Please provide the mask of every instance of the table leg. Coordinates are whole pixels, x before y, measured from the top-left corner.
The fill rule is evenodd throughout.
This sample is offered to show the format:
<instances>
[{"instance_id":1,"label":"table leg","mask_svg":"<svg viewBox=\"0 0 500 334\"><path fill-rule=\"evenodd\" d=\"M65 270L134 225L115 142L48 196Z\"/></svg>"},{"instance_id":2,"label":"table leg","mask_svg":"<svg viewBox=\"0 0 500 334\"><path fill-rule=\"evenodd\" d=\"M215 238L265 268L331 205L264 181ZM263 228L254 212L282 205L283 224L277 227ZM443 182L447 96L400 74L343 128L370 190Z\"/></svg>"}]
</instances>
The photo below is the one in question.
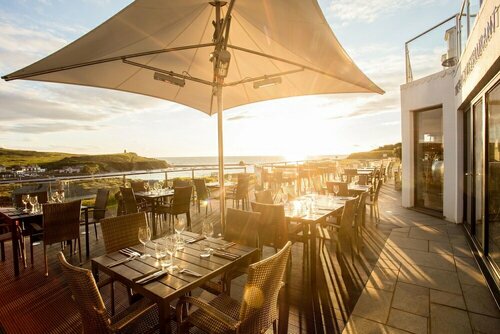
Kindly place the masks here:
<instances>
[{"instance_id":1,"label":"table leg","mask_svg":"<svg viewBox=\"0 0 500 334\"><path fill-rule=\"evenodd\" d=\"M15 276L19 276L19 264L18 251L19 253L18 241L16 221L12 219L11 224L11 232L12 244L13 258L14 272Z\"/></svg>"},{"instance_id":2,"label":"table leg","mask_svg":"<svg viewBox=\"0 0 500 334\"><path fill-rule=\"evenodd\" d=\"M310 250L309 250L311 275L311 282L313 286L316 284L316 236L317 232L316 223L309 223L310 229Z\"/></svg>"},{"instance_id":3,"label":"table leg","mask_svg":"<svg viewBox=\"0 0 500 334\"><path fill-rule=\"evenodd\" d=\"M84 210L85 222L85 237L86 253L86 257L89 258L90 256L89 233L89 225L88 208L85 208Z\"/></svg>"},{"instance_id":4,"label":"table leg","mask_svg":"<svg viewBox=\"0 0 500 334\"><path fill-rule=\"evenodd\" d=\"M170 319L171 311L169 303L165 301L163 301L158 304L159 312L159 318L160 334L170 334L171 332Z\"/></svg>"}]
</instances>

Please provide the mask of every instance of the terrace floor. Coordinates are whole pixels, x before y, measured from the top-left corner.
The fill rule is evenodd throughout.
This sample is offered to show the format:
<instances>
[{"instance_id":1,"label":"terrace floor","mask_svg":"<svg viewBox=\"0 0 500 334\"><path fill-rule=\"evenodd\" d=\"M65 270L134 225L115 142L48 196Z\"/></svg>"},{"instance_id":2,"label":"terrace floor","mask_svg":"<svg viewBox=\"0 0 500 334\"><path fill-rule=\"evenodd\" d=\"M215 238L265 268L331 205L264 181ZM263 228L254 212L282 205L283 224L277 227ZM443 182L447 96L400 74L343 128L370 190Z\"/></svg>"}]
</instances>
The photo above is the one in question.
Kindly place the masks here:
<instances>
[{"instance_id":1,"label":"terrace floor","mask_svg":"<svg viewBox=\"0 0 500 334\"><path fill-rule=\"evenodd\" d=\"M402 208L400 204L400 195L390 182L382 187L380 199L381 223L376 225L367 217L367 224L363 234L364 246L359 257L354 260L335 254L336 235L331 231L331 240L326 240L325 247L319 250L316 272L317 282L312 285L306 265L302 261L302 244L294 245L292 251L292 270L287 279L286 302L290 306L288 333L407 333L497 333L500 326L500 313L472 256L461 227L426 215ZM60 248L52 245L49 252L49 278L44 277L42 246L35 247L35 266L22 269L19 278L14 278L11 261L10 245L6 244L7 261L0 264L0 332L13 333L71 333L81 332L80 319L56 260L55 254ZM214 210L206 217L193 209L193 230L199 233L203 219L219 220L219 213L214 204ZM97 241L91 232L91 258L105 253L101 238ZM232 296L240 299L246 276L233 281ZM125 290L121 289L117 293L117 312L127 307ZM109 306L109 290L103 287L102 293L105 301ZM200 290L193 292L205 298L212 298L209 294ZM89 268L91 262L87 259L83 266ZM267 249L264 256L272 254L273 250ZM77 256L72 257L73 264L77 262Z\"/></svg>"}]
</instances>

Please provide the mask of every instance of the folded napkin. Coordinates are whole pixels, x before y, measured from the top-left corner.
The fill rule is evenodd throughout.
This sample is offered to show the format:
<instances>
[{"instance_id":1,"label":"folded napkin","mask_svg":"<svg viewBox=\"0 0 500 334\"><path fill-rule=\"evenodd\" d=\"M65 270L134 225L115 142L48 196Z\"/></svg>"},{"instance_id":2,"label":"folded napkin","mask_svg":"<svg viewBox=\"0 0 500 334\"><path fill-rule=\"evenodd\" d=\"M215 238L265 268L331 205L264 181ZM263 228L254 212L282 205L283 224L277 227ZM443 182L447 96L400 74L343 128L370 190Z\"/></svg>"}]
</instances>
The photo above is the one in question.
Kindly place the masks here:
<instances>
[{"instance_id":1,"label":"folded napkin","mask_svg":"<svg viewBox=\"0 0 500 334\"><path fill-rule=\"evenodd\" d=\"M231 253L218 250L212 253L212 255L223 258L231 260L234 260L240 257L240 255Z\"/></svg>"},{"instance_id":2,"label":"folded napkin","mask_svg":"<svg viewBox=\"0 0 500 334\"><path fill-rule=\"evenodd\" d=\"M185 242L188 244L196 243L196 242L206 239L206 237L202 235L199 236L195 238L186 239Z\"/></svg>"},{"instance_id":3,"label":"folded napkin","mask_svg":"<svg viewBox=\"0 0 500 334\"><path fill-rule=\"evenodd\" d=\"M165 271L159 270L145 276L134 281L138 284L146 284L157 279L166 275L167 275L167 272Z\"/></svg>"}]
</instances>

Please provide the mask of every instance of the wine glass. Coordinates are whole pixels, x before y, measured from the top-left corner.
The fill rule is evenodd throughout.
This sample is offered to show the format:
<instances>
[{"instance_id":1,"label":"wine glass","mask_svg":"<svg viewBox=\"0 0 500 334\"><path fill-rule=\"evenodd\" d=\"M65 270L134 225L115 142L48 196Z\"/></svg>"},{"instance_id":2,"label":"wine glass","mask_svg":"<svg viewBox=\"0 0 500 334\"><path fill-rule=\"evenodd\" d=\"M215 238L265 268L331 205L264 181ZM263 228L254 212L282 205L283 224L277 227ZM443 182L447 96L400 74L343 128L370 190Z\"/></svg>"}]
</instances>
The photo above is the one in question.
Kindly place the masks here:
<instances>
[{"instance_id":1,"label":"wine glass","mask_svg":"<svg viewBox=\"0 0 500 334\"><path fill-rule=\"evenodd\" d=\"M144 187L146 193L149 193L149 187L150 189L149 182L145 182L143 187Z\"/></svg>"},{"instance_id":2,"label":"wine glass","mask_svg":"<svg viewBox=\"0 0 500 334\"><path fill-rule=\"evenodd\" d=\"M284 205L286 205L286 204L288 201L288 195L287 193L283 193L281 197L281 199Z\"/></svg>"},{"instance_id":3,"label":"wine glass","mask_svg":"<svg viewBox=\"0 0 500 334\"><path fill-rule=\"evenodd\" d=\"M177 249L177 242L174 236L169 236L165 238L165 243L167 255L168 253L170 257L169 262L169 264L168 264L171 271L172 271L178 268L174 264L174 259L173 255L174 255Z\"/></svg>"},{"instance_id":4,"label":"wine glass","mask_svg":"<svg viewBox=\"0 0 500 334\"><path fill-rule=\"evenodd\" d=\"M27 207L27 203L28 204L30 199L30 195L28 194L23 194L21 199L23 204L24 204L25 208L24 208L23 212L27 212L29 211Z\"/></svg>"},{"instance_id":5,"label":"wine glass","mask_svg":"<svg viewBox=\"0 0 500 334\"><path fill-rule=\"evenodd\" d=\"M30 196L30 197L29 201L32 207L31 212L32 214L33 212L33 214L37 212L36 209L36 205L38 204L38 200L37 196Z\"/></svg>"},{"instance_id":6,"label":"wine glass","mask_svg":"<svg viewBox=\"0 0 500 334\"><path fill-rule=\"evenodd\" d=\"M340 189L339 190L339 185L336 185L336 183L333 187L333 191L335 195L336 197L338 193Z\"/></svg>"},{"instance_id":7,"label":"wine glass","mask_svg":"<svg viewBox=\"0 0 500 334\"><path fill-rule=\"evenodd\" d=\"M146 245L151 239L151 231L149 227L147 226L141 226L140 228L139 226L138 237L139 241L143 244L144 250L143 254L139 257L142 259L144 259L151 256L146 251Z\"/></svg>"},{"instance_id":8,"label":"wine glass","mask_svg":"<svg viewBox=\"0 0 500 334\"><path fill-rule=\"evenodd\" d=\"M59 190L58 193L58 200L60 203L64 202L65 197L64 190Z\"/></svg>"},{"instance_id":9,"label":"wine glass","mask_svg":"<svg viewBox=\"0 0 500 334\"><path fill-rule=\"evenodd\" d=\"M213 250L210 246L209 238L213 235L213 223L207 220L203 222L202 229L202 234L206 237L207 243L206 241L205 246L200 256L205 258L210 256Z\"/></svg>"},{"instance_id":10,"label":"wine glass","mask_svg":"<svg viewBox=\"0 0 500 334\"><path fill-rule=\"evenodd\" d=\"M153 187L154 192L158 194L160 188L159 183L160 182L154 182Z\"/></svg>"},{"instance_id":11,"label":"wine glass","mask_svg":"<svg viewBox=\"0 0 500 334\"><path fill-rule=\"evenodd\" d=\"M178 250L182 250L184 248L183 241L181 235L184 230L186 225L186 221L184 217L180 217L182 218L176 218L174 224L174 228L177 235L177 248Z\"/></svg>"},{"instance_id":12,"label":"wine glass","mask_svg":"<svg viewBox=\"0 0 500 334\"><path fill-rule=\"evenodd\" d=\"M58 200L58 195L57 191L53 191L51 194L51 199L53 203L56 203Z\"/></svg>"}]
</instances>

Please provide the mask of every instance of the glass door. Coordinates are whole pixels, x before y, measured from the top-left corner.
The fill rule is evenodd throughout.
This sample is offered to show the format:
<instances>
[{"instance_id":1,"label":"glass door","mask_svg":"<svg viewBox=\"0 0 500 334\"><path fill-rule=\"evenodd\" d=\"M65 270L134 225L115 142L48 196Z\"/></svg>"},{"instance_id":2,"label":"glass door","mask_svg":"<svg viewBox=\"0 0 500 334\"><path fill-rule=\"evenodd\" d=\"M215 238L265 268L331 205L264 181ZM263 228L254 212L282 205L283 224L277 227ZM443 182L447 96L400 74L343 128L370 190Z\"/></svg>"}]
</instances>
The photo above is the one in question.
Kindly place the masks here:
<instances>
[{"instance_id":1,"label":"glass door","mask_svg":"<svg viewBox=\"0 0 500 334\"><path fill-rule=\"evenodd\" d=\"M464 210L463 219L465 226L469 231L472 236L474 234L473 213L473 178L474 174L473 163L473 149L472 142L473 144L472 111L469 109L464 112Z\"/></svg>"},{"instance_id":2,"label":"glass door","mask_svg":"<svg viewBox=\"0 0 500 334\"><path fill-rule=\"evenodd\" d=\"M473 210L474 223L473 234L478 243L482 246L484 245L484 216L483 201L484 183L483 185L484 177L484 127L484 115L483 100L481 99L473 105L473 119L474 123L473 140L474 162L473 193L474 195Z\"/></svg>"}]
</instances>

